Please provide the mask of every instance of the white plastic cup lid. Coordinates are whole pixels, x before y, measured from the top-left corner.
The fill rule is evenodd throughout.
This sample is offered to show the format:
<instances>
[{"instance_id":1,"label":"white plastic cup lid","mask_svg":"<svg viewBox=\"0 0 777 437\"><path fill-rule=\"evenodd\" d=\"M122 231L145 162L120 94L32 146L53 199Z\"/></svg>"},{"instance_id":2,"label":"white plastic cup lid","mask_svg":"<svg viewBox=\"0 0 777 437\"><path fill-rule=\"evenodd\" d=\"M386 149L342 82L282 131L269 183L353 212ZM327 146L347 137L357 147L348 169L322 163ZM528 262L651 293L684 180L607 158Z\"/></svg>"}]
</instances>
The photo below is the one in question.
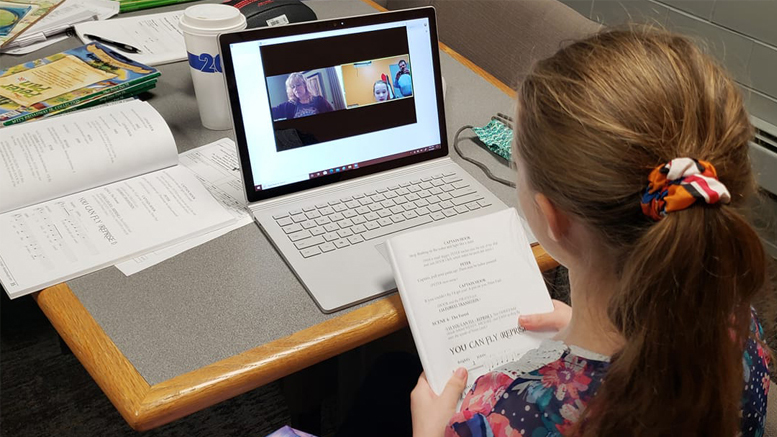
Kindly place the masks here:
<instances>
[{"instance_id":1,"label":"white plastic cup lid","mask_svg":"<svg viewBox=\"0 0 777 437\"><path fill-rule=\"evenodd\" d=\"M232 30L241 29L245 27L246 20L240 10L230 5L218 4L201 4L191 6L185 9L184 13L180 20L179 25L181 29L185 32L193 34L212 34Z\"/></svg>"}]
</instances>

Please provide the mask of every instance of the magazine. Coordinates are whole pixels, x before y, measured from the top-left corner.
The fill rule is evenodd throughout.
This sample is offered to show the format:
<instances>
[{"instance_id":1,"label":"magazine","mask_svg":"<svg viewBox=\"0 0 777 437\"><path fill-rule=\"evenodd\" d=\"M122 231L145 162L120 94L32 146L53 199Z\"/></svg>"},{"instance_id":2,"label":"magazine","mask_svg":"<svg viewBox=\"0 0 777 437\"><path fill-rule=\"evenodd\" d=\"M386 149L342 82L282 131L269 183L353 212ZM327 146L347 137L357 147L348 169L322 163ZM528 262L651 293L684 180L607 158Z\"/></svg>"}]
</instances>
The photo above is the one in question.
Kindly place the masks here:
<instances>
[{"instance_id":1,"label":"magazine","mask_svg":"<svg viewBox=\"0 0 777 437\"><path fill-rule=\"evenodd\" d=\"M127 97L127 93L118 92L132 87L136 90L147 90L149 86L140 86L153 84L160 73L155 68L133 61L98 43L93 43L44 58L25 63L0 71L0 125L16 124L95 99L103 97L102 101L110 100L106 96Z\"/></svg>"},{"instance_id":2,"label":"magazine","mask_svg":"<svg viewBox=\"0 0 777 437\"><path fill-rule=\"evenodd\" d=\"M64 0L4 0L0 2L0 48L4 47L12 41L24 31L46 15L59 5Z\"/></svg>"},{"instance_id":3,"label":"magazine","mask_svg":"<svg viewBox=\"0 0 777 437\"><path fill-rule=\"evenodd\" d=\"M52 111L40 116L36 117L30 120L38 120L68 113L101 105L108 103L118 102L127 99L137 98L139 94L148 91L156 86L156 79L130 86L109 94L96 96L90 99L85 100L73 105L65 107L61 109Z\"/></svg>"}]
</instances>

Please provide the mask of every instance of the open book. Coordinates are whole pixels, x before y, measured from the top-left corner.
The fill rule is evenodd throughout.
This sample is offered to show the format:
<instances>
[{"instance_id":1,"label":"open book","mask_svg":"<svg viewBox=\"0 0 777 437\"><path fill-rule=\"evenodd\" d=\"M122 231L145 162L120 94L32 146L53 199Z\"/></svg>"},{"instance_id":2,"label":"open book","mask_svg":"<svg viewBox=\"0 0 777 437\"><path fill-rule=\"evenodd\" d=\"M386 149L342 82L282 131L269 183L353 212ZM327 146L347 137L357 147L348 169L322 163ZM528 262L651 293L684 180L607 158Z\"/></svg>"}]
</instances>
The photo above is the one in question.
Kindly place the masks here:
<instances>
[{"instance_id":1,"label":"open book","mask_svg":"<svg viewBox=\"0 0 777 437\"><path fill-rule=\"evenodd\" d=\"M552 303L516 211L512 208L484 216L402 234L392 238L386 243L399 292L425 373L432 389L439 395L456 368L465 367L469 372L468 387L480 376L510 361L515 361L551 335L527 332L518 325L518 315L552 311Z\"/></svg>"},{"instance_id":2,"label":"open book","mask_svg":"<svg viewBox=\"0 0 777 437\"><path fill-rule=\"evenodd\" d=\"M227 225L235 219L213 197L188 168L178 165L178 154L172 134L160 114L145 102L133 101L5 128L0 140L0 281L11 299L27 294L169 244Z\"/></svg>"}]
</instances>

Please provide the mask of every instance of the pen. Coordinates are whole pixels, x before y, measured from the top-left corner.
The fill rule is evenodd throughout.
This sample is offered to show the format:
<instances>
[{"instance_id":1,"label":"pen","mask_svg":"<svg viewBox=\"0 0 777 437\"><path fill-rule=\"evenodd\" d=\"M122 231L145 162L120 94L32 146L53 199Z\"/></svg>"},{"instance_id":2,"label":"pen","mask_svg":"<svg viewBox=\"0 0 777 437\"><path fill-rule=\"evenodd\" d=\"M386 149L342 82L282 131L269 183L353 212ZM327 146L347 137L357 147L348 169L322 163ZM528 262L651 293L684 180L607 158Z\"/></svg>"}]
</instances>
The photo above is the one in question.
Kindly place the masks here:
<instances>
[{"instance_id":1,"label":"pen","mask_svg":"<svg viewBox=\"0 0 777 437\"><path fill-rule=\"evenodd\" d=\"M90 34L84 34L85 37L90 39L94 41L110 45L118 48L124 51L131 53L140 53L141 51L135 47L131 46L131 45L115 41L100 37L96 35Z\"/></svg>"}]
</instances>

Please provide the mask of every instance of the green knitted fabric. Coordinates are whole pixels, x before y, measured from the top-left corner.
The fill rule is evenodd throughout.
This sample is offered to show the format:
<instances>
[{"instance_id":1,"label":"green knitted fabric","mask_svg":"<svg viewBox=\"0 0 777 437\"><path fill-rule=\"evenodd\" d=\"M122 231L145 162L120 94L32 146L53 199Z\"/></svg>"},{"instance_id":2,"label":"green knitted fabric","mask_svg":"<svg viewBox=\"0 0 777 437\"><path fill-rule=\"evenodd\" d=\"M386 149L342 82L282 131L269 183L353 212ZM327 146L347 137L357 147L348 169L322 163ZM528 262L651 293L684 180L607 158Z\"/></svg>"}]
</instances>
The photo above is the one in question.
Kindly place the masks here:
<instances>
[{"instance_id":1,"label":"green knitted fabric","mask_svg":"<svg viewBox=\"0 0 777 437\"><path fill-rule=\"evenodd\" d=\"M511 161L511 147L513 135L513 131L503 123L493 118L485 127L474 127L473 130L481 141L487 146L489 150L508 161Z\"/></svg>"}]
</instances>

